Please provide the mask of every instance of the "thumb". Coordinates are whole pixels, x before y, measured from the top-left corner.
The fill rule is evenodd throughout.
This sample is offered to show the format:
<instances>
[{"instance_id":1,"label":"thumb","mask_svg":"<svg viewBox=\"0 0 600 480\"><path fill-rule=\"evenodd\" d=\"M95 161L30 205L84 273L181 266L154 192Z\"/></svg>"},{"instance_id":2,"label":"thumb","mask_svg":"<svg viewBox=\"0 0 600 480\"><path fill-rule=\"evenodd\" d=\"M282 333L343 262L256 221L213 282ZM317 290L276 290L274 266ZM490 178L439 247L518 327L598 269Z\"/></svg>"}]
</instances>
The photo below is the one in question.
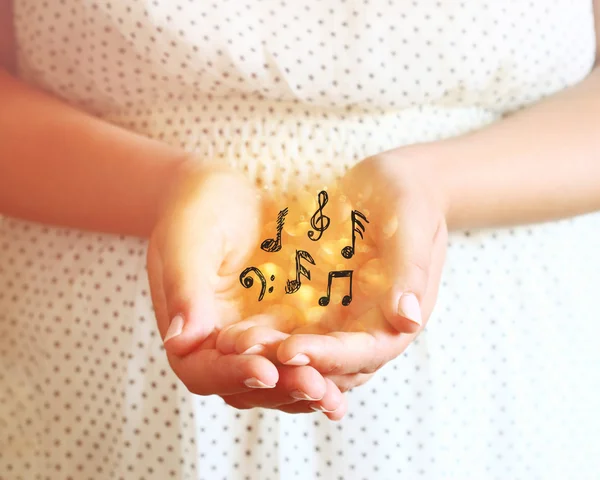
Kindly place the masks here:
<instances>
[{"instance_id":1,"label":"thumb","mask_svg":"<svg viewBox=\"0 0 600 480\"><path fill-rule=\"evenodd\" d=\"M185 356L196 348L213 332L218 316L215 291L222 255L217 252L215 246L218 242L208 242L198 239L192 242L179 239L164 250L160 280L164 297L164 312L158 320L165 348L168 352L180 356Z\"/></svg>"},{"instance_id":2,"label":"thumb","mask_svg":"<svg viewBox=\"0 0 600 480\"><path fill-rule=\"evenodd\" d=\"M158 267L152 276L153 282L159 292L155 312L166 351L179 356L185 356L198 347L223 322L236 315L237 310L219 299L217 293L223 289L223 269L230 270L245 260L259 234L259 218L255 213L260 203L254 189L249 187L240 175L217 169L208 169L197 172L188 173L178 185L172 201L168 202L156 232L155 248Z\"/></svg>"},{"instance_id":3,"label":"thumb","mask_svg":"<svg viewBox=\"0 0 600 480\"><path fill-rule=\"evenodd\" d=\"M387 274L391 280L391 287L383 298L380 307L385 318L398 332L407 333L413 333L419 330L423 323L421 304L427 288L434 235L427 229L420 229L418 225L423 225L423 218L416 218L405 210L404 214L394 216L390 220L398 225L395 231L386 237L382 232L379 242L382 258L382 262L387 268Z\"/></svg>"}]
</instances>

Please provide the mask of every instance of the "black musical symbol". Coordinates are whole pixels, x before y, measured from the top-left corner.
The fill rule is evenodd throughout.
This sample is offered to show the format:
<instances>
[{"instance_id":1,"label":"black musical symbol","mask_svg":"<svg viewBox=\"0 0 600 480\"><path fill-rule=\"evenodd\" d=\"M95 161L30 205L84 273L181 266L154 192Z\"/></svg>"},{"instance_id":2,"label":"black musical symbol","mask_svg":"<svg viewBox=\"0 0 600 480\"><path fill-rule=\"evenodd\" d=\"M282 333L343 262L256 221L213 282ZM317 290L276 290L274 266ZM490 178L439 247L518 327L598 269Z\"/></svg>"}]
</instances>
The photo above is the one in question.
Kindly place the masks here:
<instances>
[{"instance_id":1,"label":"black musical symbol","mask_svg":"<svg viewBox=\"0 0 600 480\"><path fill-rule=\"evenodd\" d=\"M274 288L275 287L271 286L268 291L270 292L268 293L272 293ZM273 281L275 280L275 276L273 275L271 275L270 280Z\"/></svg>"},{"instance_id":2,"label":"black musical symbol","mask_svg":"<svg viewBox=\"0 0 600 480\"><path fill-rule=\"evenodd\" d=\"M261 283L261 290L258 299L259 303L263 298L265 293L266 285L266 281L264 276L262 272L258 268L254 267L248 267L241 273L239 279L241 284L246 288L250 288L254 285L254 280L252 277L248 277L249 272L253 271L257 276ZM271 282L275 280L275 276L271 274L270 278ZM267 292L272 293L274 288L272 285Z\"/></svg>"},{"instance_id":3,"label":"black musical symbol","mask_svg":"<svg viewBox=\"0 0 600 480\"><path fill-rule=\"evenodd\" d=\"M343 247L341 251L342 256L347 259L352 258L355 252L355 248L356 232L362 237L360 238L364 240L363 233L365 231L365 227L356 217L358 216L367 223L369 223L365 215L360 212L356 210L351 211L352 229L352 245Z\"/></svg>"},{"instance_id":4,"label":"black musical symbol","mask_svg":"<svg viewBox=\"0 0 600 480\"><path fill-rule=\"evenodd\" d=\"M332 280L335 278L342 278L349 277L349 294L344 296L341 302L343 306L347 306L351 303L352 299L352 278L353 270L344 270L342 271L330 271L328 277L327 294L321 297L318 302L320 306L327 306L330 301L331 288Z\"/></svg>"},{"instance_id":5,"label":"black musical symbol","mask_svg":"<svg viewBox=\"0 0 600 480\"><path fill-rule=\"evenodd\" d=\"M287 207L278 213L276 225L276 239L269 238L264 240L261 244L261 249L267 252L278 252L281 248L281 234L283 226L285 221L285 217L289 211Z\"/></svg>"},{"instance_id":6,"label":"black musical symbol","mask_svg":"<svg viewBox=\"0 0 600 480\"><path fill-rule=\"evenodd\" d=\"M259 303L263 299L266 287L266 281L264 276L261 271L257 268L252 266L245 269L240 275L239 279L241 284L246 288L251 288L254 283L254 279L247 276L252 270L255 273L259 279L261 283L261 290L258 299Z\"/></svg>"},{"instance_id":7,"label":"black musical symbol","mask_svg":"<svg viewBox=\"0 0 600 480\"><path fill-rule=\"evenodd\" d=\"M318 195L318 207L315 213L312 217L310 222L312 227L315 231L308 231L308 237L314 241L318 241L321 237L324 231L329 227L330 223L330 218L323 214L323 209L328 202L328 195L326 191L321 191ZM314 239L316 230L318 232L318 236Z\"/></svg>"},{"instance_id":8,"label":"black musical symbol","mask_svg":"<svg viewBox=\"0 0 600 480\"><path fill-rule=\"evenodd\" d=\"M300 276L303 275L309 280L311 280L310 271L305 268L300 262L301 258L307 260L310 264L315 265L315 263L311 255L307 252L303 250L297 250L295 259L296 267L296 278L292 280L288 280L285 289L285 294L292 294L298 291L301 286Z\"/></svg>"}]
</instances>

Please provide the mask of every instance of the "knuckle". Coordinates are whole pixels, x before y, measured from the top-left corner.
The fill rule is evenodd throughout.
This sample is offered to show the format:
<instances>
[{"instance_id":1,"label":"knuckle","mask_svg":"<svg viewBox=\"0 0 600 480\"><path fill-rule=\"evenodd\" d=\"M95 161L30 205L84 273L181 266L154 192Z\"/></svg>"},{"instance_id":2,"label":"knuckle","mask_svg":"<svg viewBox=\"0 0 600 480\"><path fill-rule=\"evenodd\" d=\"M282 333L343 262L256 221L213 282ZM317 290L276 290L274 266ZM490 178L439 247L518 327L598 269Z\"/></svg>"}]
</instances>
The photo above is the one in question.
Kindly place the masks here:
<instances>
[{"instance_id":1,"label":"knuckle","mask_svg":"<svg viewBox=\"0 0 600 480\"><path fill-rule=\"evenodd\" d=\"M344 383L340 385L338 385L338 389L339 389L341 393L346 393L352 389L354 387L348 383Z\"/></svg>"},{"instance_id":2,"label":"knuckle","mask_svg":"<svg viewBox=\"0 0 600 480\"><path fill-rule=\"evenodd\" d=\"M386 361L384 360L379 360L378 362L365 367L360 370L359 373L364 374L371 375L375 373L379 370L385 365Z\"/></svg>"},{"instance_id":3,"label":"knuckle","mask_svg":"<svg viewBox=\"0 0 600 480\"><path fill-rule=\"evenodd\" d=\"M341 370L342 368L343 363L336 359L332 360L327 363L324 369L325 371L322 373L329 373L329 374L337 372Z\"/></svg>"}]
</instances>

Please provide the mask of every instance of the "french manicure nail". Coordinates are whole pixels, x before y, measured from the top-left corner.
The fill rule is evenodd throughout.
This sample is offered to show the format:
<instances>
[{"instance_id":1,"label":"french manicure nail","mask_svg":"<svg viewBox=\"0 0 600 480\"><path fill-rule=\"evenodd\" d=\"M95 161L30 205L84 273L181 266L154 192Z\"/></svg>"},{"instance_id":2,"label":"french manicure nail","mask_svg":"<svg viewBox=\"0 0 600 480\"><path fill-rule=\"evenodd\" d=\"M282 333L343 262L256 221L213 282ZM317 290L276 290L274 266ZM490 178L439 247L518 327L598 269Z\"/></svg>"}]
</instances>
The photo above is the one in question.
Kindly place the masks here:
<instances>
[{"instance_id":1,"label":"french manicure nail","mask_svg":"<svg viewBox=\"0 0 600 480\"><path fill-rule=\"evenodd\" d=\"M309 405L311 409L317 412L323 412L330 413L336 410L328 410L321 406L321 405L316 404L312 404L310 405Z\"/></svg>"},{"instance_id":2,"label":"french manicure nail","mask_svg":"<svg viewBox=\"0 0 600 480\"><path fill-rule=\"evenodd\" d=\"M181 334L184 324L184 319L182 315L178 314L172 320L166 333L163 343L165 343L169 340Z\"/></svg>"},{"instance_id":3,"label":"french manicure nail","mask_svg":"<svg viewBox=\"0 0 600 480\"><path fill-rule=\"evenodd\" d=\"M313 401L318 400L320 399L310 397L305 393L299 390L295 390L295 391L290 392L290 396L295 399L298 400L302 400Z\"/></svg>"},{"instance_id":4,"label":"french manicure nail","mask_svg":"<svg viewBox=\"0 0 600 480\"><path fill-rule=\"evenodd\" d=\"M263 353L265 349L264 345L260 344L258 344L249 348L242 353L244 355L255 355Z\"/></svg>"},{"instance_id":5,"label":"french manicure nail","mask_svg":"<svg viewBox=\"0 0 600 480\"><path fill-rule=\"evenodd\" d=\"M423 324L422 323L422 316L420 306L417 298L414 294L410 293L404 293L400 298L398 305L398 314L419 325Z\"/></svg>"},{"instance_id":6,"label":"french manicure nail","mask_svg":"<svg viewBox=\"0 0 600 480\"><path fill-rule=\"evenodd\" d=\"M244 383L247 387L252 388L273 388L276 386L274 385L268 385L262 382L256 378L252 377L244 381Z\"/></svg>"},{"instance_id":7,"label":"french manicure nail","mask_svg":"<svg viewBox=\"0 0 600 480\"><path fill-rule=\"evenodd\" d=\"M296 355L286 362L285 361L285 365L298 366L302 366L307 365L311 362L308 356L304 354L301 353Z\"/></svg>"}]
</instances>

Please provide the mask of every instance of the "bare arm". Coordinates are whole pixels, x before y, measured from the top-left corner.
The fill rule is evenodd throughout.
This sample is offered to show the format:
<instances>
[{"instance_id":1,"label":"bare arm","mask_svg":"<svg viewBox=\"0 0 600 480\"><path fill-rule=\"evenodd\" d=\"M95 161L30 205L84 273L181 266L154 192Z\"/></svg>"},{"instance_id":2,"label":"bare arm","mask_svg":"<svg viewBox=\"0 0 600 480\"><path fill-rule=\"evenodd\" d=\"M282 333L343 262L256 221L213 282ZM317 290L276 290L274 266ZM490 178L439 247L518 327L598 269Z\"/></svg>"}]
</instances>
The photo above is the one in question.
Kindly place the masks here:
<instances>
[{"instance_id":1,"label":"bare arm","mask_svg":"<svg viewBox=\"0 0 600 480\"><path fill-rule=\"evenodd\" d=\"M144 236L149 234L156 218L158 205L178 166L187 157L182 151L114 126L77 110L54 98L29 86L10 76L8 72L14 65L14 42L11 25L12 15L10 1L0 0L0 213L41 222L101 231Z\"/></svg>"},{"instance_id":2,"label":"bare arm","mask_svg":"<svg viewBox=\"0 0 600 480\"><path fill-rule=\"evenodd\" d=\"M177 165L184 156L182 152L108 124L74 109L21 83L0 70L0 212L29 219L96 230L147 235L155 220L157 204ZM437 176L446 195L449 212L448 221L450 228L534 222L578 214L600 209L600 69L596 69L584 82L520 113L477 132L431 145L415 156L415 167ZM11 62L6 53L11 51L10 29L6 19L10 17L10 1L0 0L0 52L4 52L0 65L10 68ZM597 20L600 15L600 0L595 0Z\"/></svg>"},{"instance_id":3,"label":"bare arm","mask_svg":"<svg viewBox=\"0 0 600 480\"><path fill-rule=\"evenodd\" d=\"M533 106L481 130L459 137L436 143L423 148L415 147L414 168L424 169L426 175L438 177L448 210L448 225L451 229L528 223L551 220L600 210L600 68L597 61L595 70L581 83ZM597 43L600 56L600 0L595 0Z\"/></svg>"}]
</instances>

